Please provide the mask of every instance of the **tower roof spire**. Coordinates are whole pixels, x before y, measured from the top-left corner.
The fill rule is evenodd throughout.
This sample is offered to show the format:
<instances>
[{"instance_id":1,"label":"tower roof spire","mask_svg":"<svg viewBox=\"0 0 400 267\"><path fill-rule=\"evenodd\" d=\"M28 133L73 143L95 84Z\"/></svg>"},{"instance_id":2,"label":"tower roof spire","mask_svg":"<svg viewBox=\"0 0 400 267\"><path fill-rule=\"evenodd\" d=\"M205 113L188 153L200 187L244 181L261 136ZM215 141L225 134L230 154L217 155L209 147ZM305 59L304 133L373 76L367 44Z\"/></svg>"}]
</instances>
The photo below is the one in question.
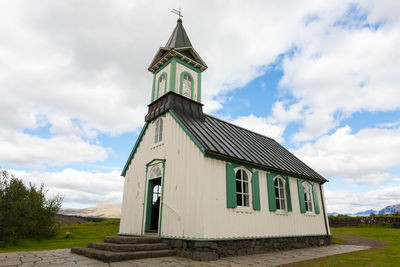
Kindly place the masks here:
<instances>
[{"instance_id":1,"label":"tower roof spire","mask_svg":"<svg viewBox=\"0 0 400 267\"><path fill-rule=\"evenodd\" d=\"M182 19L180 18L177 20L177 24L165 46L167 48L177 48L188 47L192 47L192 45L184 28L182 24Z\"/></svg>"}]
</instances>

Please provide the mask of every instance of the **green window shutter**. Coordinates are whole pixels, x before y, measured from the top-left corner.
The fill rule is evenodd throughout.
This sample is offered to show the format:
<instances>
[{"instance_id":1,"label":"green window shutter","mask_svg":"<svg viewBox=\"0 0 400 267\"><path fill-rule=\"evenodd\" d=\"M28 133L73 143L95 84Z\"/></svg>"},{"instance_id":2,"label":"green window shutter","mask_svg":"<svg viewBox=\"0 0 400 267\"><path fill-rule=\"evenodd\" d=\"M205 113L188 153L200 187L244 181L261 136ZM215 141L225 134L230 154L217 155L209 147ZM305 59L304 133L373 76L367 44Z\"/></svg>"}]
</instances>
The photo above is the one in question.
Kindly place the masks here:
<instances>
[{"instance_id":1,"label":"green window shutter","mask_svg":"<svg viewBox=\"0 0 400 267\"><path fill-rule=\"evenodd\" d=\"M260 210L260 197L259 180L259 176L258 171L255 171L252 175L252 195L253 209L256 210Z\"/></svg>"},{"instance_id":2,"label":"green window shutter","mask_svg":"<svg viewBox=\"0 0 400 267\"><path fill-rule=\"evenodd\" d=\"M232 165L227 163L226 166L226 185L227 203L227 207L230 208L235 208L237 207L236 190L236 177L235 172Z\"/></svg>"},{"instance_id":3,"label":"green window shutter","mask_svg":"<svg viewBox=\"0 0 400 267\"><path fill-rule=\"evenodd\" d=\"M273 180L274 174L270 173L268 173L267 176L268 195L269 210L271 211L275 211L277 210L276 205L275 193L274 182Z\"/></svg>"},{"instance_id":4,"label":"green window shutter","mask_svg":"<svg viewBox=\"0 0 400 267\"><path fill-rule=\"evenodd\" d=\"M306 211L306 209L304 197L304 192L302 184L303 180L299 179L297 180L298 186L298 192L299 196L298 196L299 198L300 210L301 213L305 213Z\"/></svg>"},{"instance_id":5,"label":"green window shutter","mask_svg":"<svg viewBox=\"0 0 400 267\"><path fill-rule=\"evenodd\" d=\"M292 211L291 195L290 190L289 180L288 176L284 176L286 188L285 187L286 191L287 208L287 209L289 212Z\"/></svg>"},{"instance_id":6,"label":"green window shutter","mask_svg":"<svg viewBox=\"0 0 400 267\"><path fill-rule=\"evenodd\" d=\"M312 185L313 191L313 195L314 205L315 213L318 214L320 213L318 199L318 197L315 184Z\"/></svg>"}]
</instances>

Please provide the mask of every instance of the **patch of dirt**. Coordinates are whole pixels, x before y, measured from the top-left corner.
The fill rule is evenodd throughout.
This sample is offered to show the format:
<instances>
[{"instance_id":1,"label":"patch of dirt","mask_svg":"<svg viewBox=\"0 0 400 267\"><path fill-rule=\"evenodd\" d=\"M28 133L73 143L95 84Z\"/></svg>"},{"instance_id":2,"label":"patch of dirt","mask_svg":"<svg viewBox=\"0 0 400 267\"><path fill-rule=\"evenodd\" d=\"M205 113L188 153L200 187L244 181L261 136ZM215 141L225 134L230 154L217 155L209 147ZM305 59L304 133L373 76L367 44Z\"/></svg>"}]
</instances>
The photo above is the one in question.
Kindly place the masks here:
<instances>
[{"instance_id":1,"label":"patch of dirt","mask_svg":"<svg viewBox=\"0 0 400 267\"><path fill-rule=\"evenodd\" d=\"M382 241L366 238L341 235L332 235L335 237L343 240L343 245L349 245L368 246L372 248L370 249L387 246L386 245L386 243ZM308 261L307 263L293 263L282 265L279 266L292 267L297 267L312 266L318 263L327 259L331 259L348 253L344 253L342 254L338 254L326 257L316 259ZM339 260L337 263L341 263ZM353 252L348 252L351 253Z\"/></svg>"},{"instance_id":2,"label":"patch of dirt","mask_svg":"<svg viewBox=\"0 0 400 267\"><path fill-rule=\"evenodd\" d=\"M334 235L334 237L338 238L343 240L343 245L351 245L368 246L372 248L374 248L386 246L385 242L377 240L367 238L357 237L348 236L342 235Z\"/></svg>"}]
</instances>

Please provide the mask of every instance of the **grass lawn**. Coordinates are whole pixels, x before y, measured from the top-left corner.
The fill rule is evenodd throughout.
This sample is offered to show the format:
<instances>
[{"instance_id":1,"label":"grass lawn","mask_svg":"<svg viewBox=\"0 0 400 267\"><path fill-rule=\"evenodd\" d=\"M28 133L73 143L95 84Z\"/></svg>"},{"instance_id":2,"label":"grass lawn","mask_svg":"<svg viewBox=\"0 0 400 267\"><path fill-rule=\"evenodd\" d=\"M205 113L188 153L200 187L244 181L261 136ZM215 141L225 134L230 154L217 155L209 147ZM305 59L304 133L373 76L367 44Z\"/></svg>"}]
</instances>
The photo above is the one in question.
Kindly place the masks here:
<instances>
[{"instance_id":1,"label":"grass lawn","mask_svg":"<svg viewBox=\"0 0 400 267\"><path fill-rule=\"evenodd\" d=\"M111 220L113 221L93 222L64 226L61 227L57 236L51 239L23 239L19 241L17 245L11 246L4 248L0 248L0 252L34 251L39 250L47 250L65 248L69 248L77 246L87 246L88 242L95 241L103 241L104 237L118 234L119 224L119 220ZM66 232L70 232L70 236L66 238Z\"/></svg>"},{"instance_id":2,"label":"grass lawn","mask_svg":"<svg viewBox=\"0 0 400 267\"><path fill-rule=\"evenodd\" d=\"M400 266L400 229L395 229L389 226L377 225L372 226L368 225L361 225L357 227L337 228L331 228L332 234L336 234L350 236L361 237L379 240L386 242L386 247L375 248L373 249L350 253L339 256L333 256L320 260L312 260L303 262L305 266Z\"/></svg>"}]
</instances>

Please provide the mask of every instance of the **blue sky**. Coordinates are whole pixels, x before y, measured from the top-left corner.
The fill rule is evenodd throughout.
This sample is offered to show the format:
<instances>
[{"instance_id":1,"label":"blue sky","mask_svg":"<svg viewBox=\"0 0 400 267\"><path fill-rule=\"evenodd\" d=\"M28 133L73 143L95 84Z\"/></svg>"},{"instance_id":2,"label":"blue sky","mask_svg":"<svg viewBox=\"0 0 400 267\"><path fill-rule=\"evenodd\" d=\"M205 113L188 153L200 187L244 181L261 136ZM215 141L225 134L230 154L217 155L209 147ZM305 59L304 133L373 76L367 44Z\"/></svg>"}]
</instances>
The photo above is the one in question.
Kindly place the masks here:
<instances>
[{"instance_id":1,"label":"blue sky","mask_svg":"<svg viewBox=\"0 0 400 267\"><path fill-rule=\"evenodd\" d=\"M147 68L158 48L164 45L176 24L176 17L169 11L180 6L183 10L183 24L195 49L209 66L202 76L202 102L207 113L274 138L330 181L325 186L328 212L355 212L400 203L400 51L400 20L398 16L400 5L398 1L310 1L300 3L295 1L273 4L268 1L253 1L244 6L238 2L211 1L193 2L167 1L150 3L146 1L42 1L40 5L29 1L3 1L0 6L0 167L16 174L27 182L45 183L51 196L58 193L65 196L64 207L84 207L105 202L121 202L123 179L119 175L143 125L151 94L152 75Z\"/></svg>"}]
</instances>

